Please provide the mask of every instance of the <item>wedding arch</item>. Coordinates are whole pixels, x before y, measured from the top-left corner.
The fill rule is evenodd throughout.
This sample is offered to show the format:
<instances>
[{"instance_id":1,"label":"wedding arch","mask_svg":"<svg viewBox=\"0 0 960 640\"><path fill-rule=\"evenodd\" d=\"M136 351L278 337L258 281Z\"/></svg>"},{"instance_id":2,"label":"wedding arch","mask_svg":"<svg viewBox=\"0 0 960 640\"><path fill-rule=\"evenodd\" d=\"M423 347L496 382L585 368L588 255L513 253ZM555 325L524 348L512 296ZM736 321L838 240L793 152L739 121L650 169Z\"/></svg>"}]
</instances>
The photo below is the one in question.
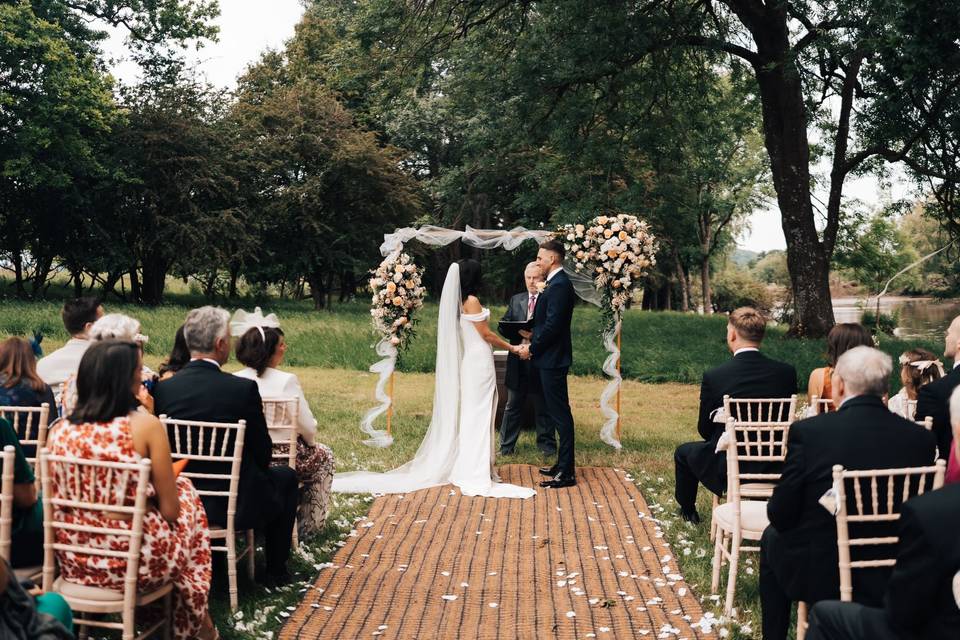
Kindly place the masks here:
<instances>
[{"instance_id":1,"label":"wedding arch","mask_svg":"<svg viewBox=\"0 0 960 640\"><path fill-rule=\"evenodd\" d=\"M620 366L622 311L630 305L629 286L638 280L643 267L653 263L654 244L645 224L622 214L618 217L597 216L591 226L569 225L558 230L529 230L519 226L510 230L473 229L455 230L430 225L402 228L385 235L380 250L384 259L371 281L374 288L374 322L383 335L375 348L381 359L370 367L370 371L379 375L375 395L379 404L368 411L361 421L361 429L370 437L363 442L369 446L384 447L392 445L391 423L393 403L393 382L399 349L410 327L409 316L419 306L424 291L420 283L421 272L403 250L405 244L415 240L431 246L445 246L457 240L476 248L514 250L528 240L538 244L557 236L566 245L568 253L565 268L579 297L603 310L605 325L603 342L608 354L602 369L610 379L600 396L600 409L605 419L600 431L601 440L617 449L621 448L620 398L622 379ZM649 252L648 258L633 244L640 267L620 256L617 273L622 269L624 274L608 279L602 272L607 268L611 273L618 254L609 248L627 233L619 228L628 224L645 234L640 242ZM375 429L374 420L387 413L387 430ZM585 265L592 267L598 261L602 266L596 268L600 276L582 274ZM624 256L636 256L623 241Z\"/></svg>"}]
</instances>

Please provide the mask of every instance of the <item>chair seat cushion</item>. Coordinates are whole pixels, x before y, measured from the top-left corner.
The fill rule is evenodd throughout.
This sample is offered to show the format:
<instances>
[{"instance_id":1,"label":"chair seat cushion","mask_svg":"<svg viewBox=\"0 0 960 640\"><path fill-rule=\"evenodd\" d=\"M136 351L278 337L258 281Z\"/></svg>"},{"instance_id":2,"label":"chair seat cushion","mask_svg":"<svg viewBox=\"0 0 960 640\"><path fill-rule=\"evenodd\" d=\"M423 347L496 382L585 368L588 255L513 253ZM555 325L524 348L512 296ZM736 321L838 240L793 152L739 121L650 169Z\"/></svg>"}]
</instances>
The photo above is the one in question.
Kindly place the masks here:
<instances>
[{"instance_id":1,"label":"chair seat cushion","mask_svg":"<svg viewBox=\"0 0 960 640\"><path fill-rule=\"evenodd\" d=\"M744 533L750 532L760 534L770 524L766 513L767 505L766 501L741 501L740 525ZM725 503L717 507L713 512L713 517L719 526L728 531L732 531L734 527L734 503Z\"/></svg>"},{"instance_id":2,"label":"chair seat cushion","mask_svg":"<svg viewBox=\"0 0 960 640\"><path fill-rule=\"evenodd\" d=\"M67 581L60 576L54 581L53 590L59 593L66 598L74 598L82 600L105 602L121 602L123 598L122 591L115 590L79 584Z\"/></svg>"},{"instance_id":3,"label":"chair seat cushion","mask_svg":"<svg viewBox=\"0 0 960 640\"><path fill-rule=\"evenodd\" d=\"M61 595L69 601L80 601L88 603L100 603L106 605L122 605L123 599L122 591L79 584L67 581L61 576L54 581L53 591ZM151 592L143 592L137 594L137 605L146 604L157 599L172 589L172 583L169 583Z\"/></svg>"}]
</instances>

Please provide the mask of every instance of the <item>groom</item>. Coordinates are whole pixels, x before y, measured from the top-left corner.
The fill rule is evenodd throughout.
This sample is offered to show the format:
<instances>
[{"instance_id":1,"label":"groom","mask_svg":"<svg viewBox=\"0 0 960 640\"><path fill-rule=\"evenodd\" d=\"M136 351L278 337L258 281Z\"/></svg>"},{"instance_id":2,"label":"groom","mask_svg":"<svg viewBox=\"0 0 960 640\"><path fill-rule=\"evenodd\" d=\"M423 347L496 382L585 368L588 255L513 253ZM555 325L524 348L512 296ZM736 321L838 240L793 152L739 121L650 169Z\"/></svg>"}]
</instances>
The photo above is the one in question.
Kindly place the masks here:
<instances>
[{"instance_id":1,"label":"groom","mask_svg":"<svg viewBox=\"0 0 960 640\"><path fill-rule=\"evenodd\" d=\"M574 452L574 422L568 399L567 376L572 360L571 323L575 300L575 293L571 282L562 267L565 251L561 242L550 240L540 245L536 261L546 279L545 287L537 301L533 319L533 330L530 345L522 345L520 354L523 359L531 359L535 373L539 375L544 411L548 420L555 425L559 440L557 465L539 470L550 479L540 483L540 487L553 488L576 486Z\"/></svg>"}]
</instances>

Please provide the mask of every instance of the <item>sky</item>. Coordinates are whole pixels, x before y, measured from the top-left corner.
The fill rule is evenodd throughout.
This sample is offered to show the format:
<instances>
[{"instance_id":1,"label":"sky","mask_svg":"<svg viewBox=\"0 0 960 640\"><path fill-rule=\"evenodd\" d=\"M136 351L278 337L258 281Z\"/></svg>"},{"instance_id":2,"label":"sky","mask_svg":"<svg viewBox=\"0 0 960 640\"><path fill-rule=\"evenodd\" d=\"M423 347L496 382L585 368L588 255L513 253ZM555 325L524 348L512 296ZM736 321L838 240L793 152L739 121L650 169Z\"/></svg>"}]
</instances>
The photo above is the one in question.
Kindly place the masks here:
<instances>
[{"instance_id":1,"label":"sky","mask_svg":"<svg viewBox=\"0 0 960 640\"><path fill-rule=\"evenodd\" d=\"M267 2L251 0L220 0L221 15L216 21L220 29L219 42L207 43L200 51L192 50L187 55L214 85L232 88L236 86L236 78L268 48L282 49L286 40L291 38L304 10L300 0L271 0ZM771 203L771 207L754 213L750 218L748 228L738 239L738 247L757 252L786 248L776 203ZM867 177L848 181L844 189L845 197L860 199L868 209L875 208L886 201L900 199L908 190L904 180L895 178L891 189L883 188L876 179ZM119 59L113 68L114 76L126 83L133 83L137 80L138 66L124 58L123 32L117 31L105 45L107 56ZM826 190L813 194L822 201L826 201Z\"/></svg>"}]
</instances>

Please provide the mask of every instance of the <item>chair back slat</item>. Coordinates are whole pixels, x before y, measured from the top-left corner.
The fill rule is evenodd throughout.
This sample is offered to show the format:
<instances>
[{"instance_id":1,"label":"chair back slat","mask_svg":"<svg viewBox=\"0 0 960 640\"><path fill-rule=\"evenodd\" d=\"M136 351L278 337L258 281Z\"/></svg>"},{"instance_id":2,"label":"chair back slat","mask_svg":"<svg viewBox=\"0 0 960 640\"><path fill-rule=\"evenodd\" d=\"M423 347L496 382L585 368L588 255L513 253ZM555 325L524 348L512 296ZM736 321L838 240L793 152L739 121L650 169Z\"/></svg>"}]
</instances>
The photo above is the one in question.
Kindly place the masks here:
<instances>
[{"instance_id":1,"label":"chair back slat","mask_svg":"<svg viewBox=\"0 0 960 640\"><path fill-rule=\"evenodd\" d=\"M13 502L15 455L15 449L12 445L8 445L3 448L2 455L2 466L0 466L0 558L9 562L11 558L12 530Z\"/></svg>"},{"instance_id":2,"label":"chair back slat","mask_svg":"<svg viewBox=\"0 0 960 640\"><path fill-rule=\"evenodd\" d=\"M0 415L8 420L16 433L22 449L36 477L39 481L39 470L37 462L38 451L46 445L50 407L48 403L43 403L38 407L0 406Z\"/></svg>"},{"instance_id":3,"label":"chair back slat","mask_svg":"<svg viewBox=\"0 0 960 640\"><path fill-rule=\"evenodd\" d=\"M933 427L933 418L929 416L922 420L915 421L917 425L924 427L927 431L932 431Z\"/></svg>"},{"instance_id":4,"label":"chair back slat","mask_svg":"<svg viewBox=\"0 0 960 640\"><path fill-rule=\"evenodd\" d=\"M273 446L272 460L296 468L297 427L299 420L299 400L293 396L284 398L266 398L262 400L264 414Z\"/></svg>"},{"instance_id":5,"label":"chair back slat","mask_svg":"<svg viewBox=\"0 0 960 640\"><path fill-rule=\"evenodd\" d=\"M235 513L246 421L241 419L236 423L222 423L174 419L162 414L159 419L167 431L171 445L171 455L174 460L190 460L181 474L192 480L199 496L227 497L228 522L232 524Z\"/></svg>"},{"instance_id":6,"label":"chair back slat","mask_svg":"<svg viewBox=\"0 0 960 640\"><path fill-rule=\"evenodd\" d=\"M816 394L809 397L809 410L811 415L817 415L834 411L833 399L829 398L822 398Z\"/></svg>"},{"instance_id":7,"label":"chair back slat","mask_svg":"<svg viewBox=\"0 0 960 640\"><path fill-rule=\"evenodd\" d=\"M97 557L127 559L124 581L124 603L132 607L137 595L137 580L143 534L143 523L147 506L147 491L150 481L151 463L148 458L136 463L109 462L54 455L44 448L39 453L43 493L44 527L44 545L43 588L49 592L53 586L56 551L71 552ZM57 530L89 532L128 538L128 547L126 551L113 548L102 548L95 545L96 539L87 544L80 543L72 544L57 542ZM68 512L100 512L99 526L82 526L67 522L57 515ZM133 505L127 503L127 487L132 475L137 477ZM115 513L131 514L133 519L129 522L114 519L106 515Z\"/></svg>"},{"instance_id":8,"label":"chair back slat","mask_svg":"<svg viewBox=\"0 0 960 640\"><path fill-rule=\"evenodd\" d=\"M946 463L939 459L934 466L865 470L845 470L840 464L833 467L834 488L836 492L837 510L836 519L841 601L853 601L852 570L857 568L888 567L895 565L895 546L899 539L895 536L869 536L851 537L849 524L854 523L892 523L898 520L903 503L913 497L943 486ZM852 561L850 547L883 547L887 549L887 557ZM863 491L868 491L869 512L864 511ZM898 480L902 482L899 501L894 500ZM852 486L853 500L849 500L849 486ZM886 495L883 500L879 494L882 487Z\"/></svg>"}]
</instances>

